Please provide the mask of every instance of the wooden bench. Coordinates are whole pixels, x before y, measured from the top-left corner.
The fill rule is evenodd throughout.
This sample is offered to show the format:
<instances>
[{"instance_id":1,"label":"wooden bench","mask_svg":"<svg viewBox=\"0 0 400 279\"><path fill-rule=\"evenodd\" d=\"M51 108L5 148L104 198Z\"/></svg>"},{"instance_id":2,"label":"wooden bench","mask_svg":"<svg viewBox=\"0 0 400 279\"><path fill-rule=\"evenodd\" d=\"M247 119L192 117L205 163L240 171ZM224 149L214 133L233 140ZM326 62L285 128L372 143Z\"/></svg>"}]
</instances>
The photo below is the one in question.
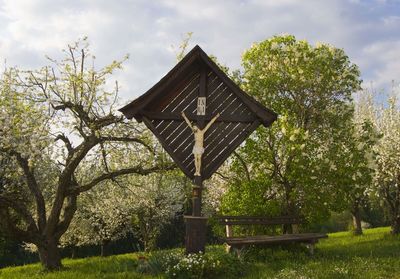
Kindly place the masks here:
<instances>
[{"instance_id":1,"label":"wooden bench","mask_svg":"<svg viewBox=\"0 0 400 279\"><path fill-rule=\"evenodd\" d=\"M248 245L270 245L275 244L298 243L305 243L308 247L311 254L314 254L314 247L320 238L327 238L327 235L322 233L298 233L298 225L302 223L301 218L288 216L276 217L245 216L244 216L220 216L216 218L220 224L225 225L226 229L226 236L223 241L228 245L226 250L231 251L232 248L236 249L240 249ZM232 226L235 225L265 225L274 226L281 225L286 226L291 226L294 233L278 235L268 235L246 236L234 237Z\"/></svg>"}]
</instances>

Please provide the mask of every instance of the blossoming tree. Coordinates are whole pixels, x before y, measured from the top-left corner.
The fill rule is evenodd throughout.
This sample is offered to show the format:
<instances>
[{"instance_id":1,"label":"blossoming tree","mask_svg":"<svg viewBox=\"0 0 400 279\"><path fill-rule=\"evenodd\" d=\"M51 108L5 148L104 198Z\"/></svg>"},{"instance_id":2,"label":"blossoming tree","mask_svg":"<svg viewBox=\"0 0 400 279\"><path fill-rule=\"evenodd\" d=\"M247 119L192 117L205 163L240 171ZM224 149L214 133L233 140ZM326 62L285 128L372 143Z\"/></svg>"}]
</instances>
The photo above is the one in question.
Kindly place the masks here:
<instances>
[{"instance_id":1,"label":"blossoming tree","mask_svg":"<svg viewBox=\"0 0 400 279\"><path fill-rule=\"evenodd\" d=\"M20 72L16 70L10 70L5 73L1 81L0 108L0 157L10 160L6 173L7 182L0 192L0 227L20 240L37 246L41 262L46 269L56 269L61 267L61 260L58 248L59 240L69 227L77 208L78 195L108 180L116 180L121 176L132 174L146 175L152 173L174 168L174 165L158 158L149 144L148 137L141 127L134 122L125 122L122 116L116 113L118 83L111 87L109 79L113 72L122 67L122 61L114 61L109 65L97 70L94 66L95 58L91 56L85 40L67 47L65 57L62 61L50 60L53 65L36 71ZM110 149L122 153L127 149L136 151L135 162L121 155L119 164L112 164Z\"/></svg>"},{"instance_id":2,"label":"blossoming tree","mask_svg":"<svg viewBox=\"0 0 400 279\"><path fill-rule=\"evenodd\" d=\"M132 231L132 218L131 214L132 210L128 205L127 201L126 190L122 188L111 180L100 187L96 187L82 194L78 202L77 211L67 231L61 238L61 244L64 246L70 246L73 248L85 245L99 245L101 248L101 256L107 256L108 252L107 248L109 243L122 238Z\"/></svg>"},{"instance_id":3,"label":"blossoming tree","mask_svg":"<svg viewBox=\"0 0 400 279\"><path fill-rule=\"evenodd\" d=\"M116 183L109 181L104 186L94 188L83 194L78 203L78 209L70 227L61 239L62 245L73 247L85 245L101 245L101 256L107 255L107 243L123 238L128 233L134 233L142 243L146 251L154 249L156 241L162 227L170 222L182 210L185 197L185 183L181 183L182 177L173 172L172 174L155 174L147 176L132 176L121 179Z\"/></svg>"},{"instance_id":4,"label":"blossoming tree","mask_svg":"<svg viewBox=\"0 0 400 279\"><path fill-rule=\"evenodd\" d=\"M389 213L391 221L392 233L395 234L400 234L400 162L399 158L400 152L400 113L398 100L395 96L391 96L388 106L378 108L379 111L376 120L376 126L378 131L381 135L381 138L375 147L376 155L376 167L374 183L374 187L375 193L380 199L384 201Z\"/></svg>"}]
</instances>

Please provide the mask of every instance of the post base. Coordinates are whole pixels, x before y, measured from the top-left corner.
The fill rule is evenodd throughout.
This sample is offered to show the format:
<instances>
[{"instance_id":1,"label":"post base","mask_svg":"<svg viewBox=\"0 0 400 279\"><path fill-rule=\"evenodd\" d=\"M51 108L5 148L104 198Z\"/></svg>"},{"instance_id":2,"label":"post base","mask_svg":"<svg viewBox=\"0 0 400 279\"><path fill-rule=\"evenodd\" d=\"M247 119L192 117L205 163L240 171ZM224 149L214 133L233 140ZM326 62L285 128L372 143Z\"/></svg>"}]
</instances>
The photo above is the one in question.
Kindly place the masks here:
<instances>
[{"instance_id":1,"label":"post base","mask_svg":"<svg viewBox=\"0 0 400 279\"><path fill-rule=\"evenodd\" d=\"M184 216L185 221L186 225L185 250L186 254L192 253L205 252L206 236L206 231L207 217L193 216Z\"/></svg>"}]
</instances>

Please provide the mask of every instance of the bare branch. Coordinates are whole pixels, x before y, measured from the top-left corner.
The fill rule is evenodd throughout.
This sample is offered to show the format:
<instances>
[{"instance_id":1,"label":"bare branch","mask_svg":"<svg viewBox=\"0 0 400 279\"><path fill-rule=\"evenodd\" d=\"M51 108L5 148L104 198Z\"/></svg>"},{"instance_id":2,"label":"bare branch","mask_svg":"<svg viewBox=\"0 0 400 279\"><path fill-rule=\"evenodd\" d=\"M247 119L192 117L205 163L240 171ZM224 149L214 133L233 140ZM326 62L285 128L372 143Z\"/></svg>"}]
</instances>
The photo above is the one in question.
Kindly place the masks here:
<instances>
[{"instance_id":1,"label":"bare branch","mask_svg":"<svg viewBox=\"0 0 400 279\"><path fill-rule=\"evenodd\" d=\"M250 175L250 173L248 169L247 165L242 157L235 151L233 153L237 158L241 164L245 172L247 180L249 181L251 180Z\"/></svg>"},{"instance_id":2,"label":"bare branch","mask_svg":"<svg viewBox=\"0 0 400 279\"><path fill-rule=\"evenodd\" d=\"M81 119L89 126L90 123L92 122L87 112L85 111L83 106L69 101L63 101L60 105L54 106L53 104L53 109L56 110L61 110L66 111L64 110L68 109L74 113L77 117Z\"/></svg>"},{"instance_id":3,"label":"bare branch","mask_svg":"<svg viewBox=\"0 0 400 279\"><path fill-rule=\"evenodd\" d=\"M89 137L82 143L74 149L73 157L69 155L67 160L66 165L59 177L58 185L53 204L48 218L47 225L45 229L45 234L53 234L57 228L61 212L64 202L66 196L66 192L70 189L72 181L73 175L77 167L83 159L92 148L99 143L98 139L93 136Z\"/></svg>"},{"instance_id":4,"label":"bare branch","mask_svg":"<svg viewBox=\"0 0 400 279\"><path fill-rule=\"evenodd\" d=\"M115 84L115 91L114 98L110 106L110 110L109 113L111 113L114 107L114 105L116 105L118 100L119 88L118 82L116 79Z\"/></svg>"},{"instance_id":5,"label":"bare branch","mask_svg":"<svg viewBox=\"0 0 400 279\"><path fill-rule=\"evenodd\" d=\"M6 230L5 231L9 233L12 237L22 241L34 243L38 243L37 234L32 232L35 232L35 228L31 226L28 226L27 230L23 230L18 227L17 226L17 222L11 218L9 211L6 209L2 209L4 210L0 210L0 219L2 220L2 224Z\"/></svg>"},{"instance_id":6,"label":"bare branch","mask_svg":"<svg viewBox=\"0 0 400 279\"><path fill-rule=\"evenodd\" d=\"M123 116L117 116L110 114L103 117L101 117L93 121L92 121L95 129L100 129L104 127L108 126L112 124L121 123L123 120Z\"/></svg>"},{"instance_id":7,"label":"bare branch","mask_svg":"<svg viewBox=\"0 0 400 279\"><path fill-rule=\"evenodd\" d=\"M75 60L74 49L72 46L68 46L68 47L70 54L72 63L73 63L74 73L76 76L77 71L76 58ZM74 96L74 101L77 102L77 94L76 83L72 77L71 79Z\"/></svg>"},{"instance_id":8,"label":"bare branch","mask_svg":"<svg viewBox=\"0 0 400 279\"><path fill-rule=\"evenodd\" d=\"M74 191L79 193L84 192L89 190L98 184L103 181L108 180L114 179L119 176L131 174L148 175L152 173L163 171L166 171L176 169L176 165L174 164L170 164L166 165L158 165L145 169L140 165L134 167L123 169L103 174L94 179L90 182L87 184L80 187Z\"/></svg>"},{"instance_id":9,"label":"bare branch","mask_svg":"<svg viewBox=\"0 0 400 279\"><path fill-rule=\"evenodd\" d=\"M217 171L216 170L215 174L221 177L223 180L227 181L231 180L230 179L228 176L224 175L221 173Z\"/></svg>"},{"instance_id":10,"label":"bare branch","mask_svg":"<svg viewBox=\"0 0 400 279\"><path fill-rule=\"evenodd\" d=\"M77 209L77 195L71 195L67 197L67 202L64 208L63 218L59 223L57 226L56 233L55 232L56 238L57 238L61 237L67 230L70 224Z\"/></svg>"},{"instance_id":11,"label":"bare branch","mask_svg":"<svg viewBox=\"0 0 400 279\"><path fill-rule=\"evenodd\" d=\"M37 210L39 230L41 230L45 227L46 223L46 208L44 198L42 194L41 190L40 190L35 177L33 173L33 170L29 167L28 160L22 157L18 152L12 150L11 154L15 156L17 160L18 163L22 169L26 178L28 188L34 196L35 198Z\"/></svg>"},{"instance_id":12,"label":"bare branch","mask_svg":"<svg viewBox=\"0 0 400 279\"><path fill-rule=\"evenodd\" d=\"M34 218L26 207L21 205L21 203L17 202L16 201L9 198L3 197L5 196L0 196L0 209L7 210L7 208L11 208L12 209L25 221L31 231L38 232L38 229L35 222Z\"/></svg>"},{"instance_id":13,"label":"bare branch","mask_svg":"<svg viewBox=\"0 0 400 279\"><path fill-rule=\"evenodd\" d=\"M101 142L107 142L105 141L114 142L123 142L138 143L144 146L151 154L155 154L155 152L152 147L147 144L147 143L140 139L136 138L124 137L119 137L110 136L106 137L102 137L100 138Z\"/></svg>"},{"instance_id":14,"label":"bare branch","mask_svg":"<svg viewBox=\"0 0 400 279\"><path fill-rule=\"evenodd\" d=\"M106 172L109 173L109 169L107 159L107 155L103 142L100 143L101 152L105 168Z\"/></svg>"},{"instance_id":15,"label":"bare branch","mask_svg":"<svg viewBox=\"0 0 400 279\"><path fill-rule=\"evenodd\" d=\"M82 82L84 78L83 79L84 73L85 54L84 49L81 49L81 66L80 71L81 79L80 84L81 82L80 95L81 93L80 100L81 102L84 94L84 83Z\"/></svg>"},{"instance_id":16,"label":"bare branch","mask_svg":"<svg viewBox=\"0 0 400 279\"><path fill-rule=\"evenodd\" d=\"M62 134L57 135L55 139L55 141L61 140L65 143L66 149L67 147L68 152L72 152L73 150L72 144L71 143L69 139L65 136L66 135L62 133Z\"/></svg>"}]
</instances>

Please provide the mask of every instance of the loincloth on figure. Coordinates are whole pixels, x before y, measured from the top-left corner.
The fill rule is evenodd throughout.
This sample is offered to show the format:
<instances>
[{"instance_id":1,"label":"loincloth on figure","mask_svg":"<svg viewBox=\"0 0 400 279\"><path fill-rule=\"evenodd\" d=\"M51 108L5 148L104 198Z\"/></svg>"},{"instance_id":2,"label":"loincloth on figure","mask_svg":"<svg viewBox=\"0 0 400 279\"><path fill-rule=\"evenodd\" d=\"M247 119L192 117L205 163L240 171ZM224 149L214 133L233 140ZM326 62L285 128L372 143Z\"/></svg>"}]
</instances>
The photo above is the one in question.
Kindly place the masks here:
<instances>
[{"instance_id":1,"label":"loincloth on figure","mask_svg":"<svg viewBox=\"0 0 400 279\"><path fill-rule=\"evenodd\" d=\"M197 154L202 155L204 152L204 147L196 146L194 146L193 149L192 153L196 155Z\"/></svg>"}]
</instances>

